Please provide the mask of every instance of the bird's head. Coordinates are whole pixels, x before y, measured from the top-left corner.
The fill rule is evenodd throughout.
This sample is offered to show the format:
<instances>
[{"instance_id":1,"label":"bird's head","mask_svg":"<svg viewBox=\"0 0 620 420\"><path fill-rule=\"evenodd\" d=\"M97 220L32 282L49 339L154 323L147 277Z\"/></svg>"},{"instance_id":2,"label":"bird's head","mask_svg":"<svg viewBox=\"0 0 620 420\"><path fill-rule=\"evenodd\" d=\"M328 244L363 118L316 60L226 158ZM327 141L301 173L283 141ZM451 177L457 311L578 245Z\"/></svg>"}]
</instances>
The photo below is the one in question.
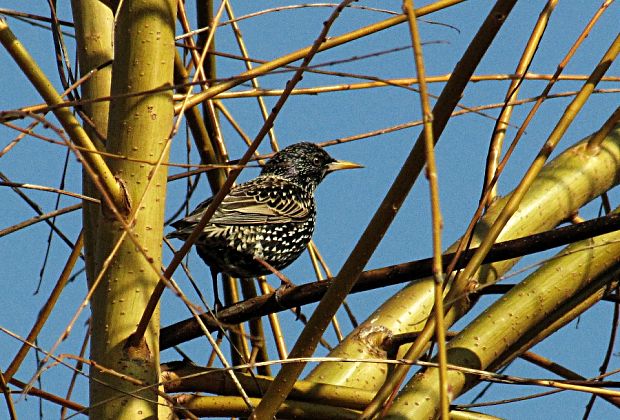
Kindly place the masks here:
<instances>
[{"instance_id":1,"label":"bird's head","mask_svg":"<svg viewBox=\"0 0 620 420\"><path fill-rule=\"evenodd\" d=\"M274 175L284 177L301 185L309 187L313 190L323 179L328 173L344 169L360 168L363 166L352 162L337 160L333 158L324 150L319 146L313 143L305 142L301 142L289 146L275 154L265 165L261 171L261 175Z\"/></svg>"}]
</instances>

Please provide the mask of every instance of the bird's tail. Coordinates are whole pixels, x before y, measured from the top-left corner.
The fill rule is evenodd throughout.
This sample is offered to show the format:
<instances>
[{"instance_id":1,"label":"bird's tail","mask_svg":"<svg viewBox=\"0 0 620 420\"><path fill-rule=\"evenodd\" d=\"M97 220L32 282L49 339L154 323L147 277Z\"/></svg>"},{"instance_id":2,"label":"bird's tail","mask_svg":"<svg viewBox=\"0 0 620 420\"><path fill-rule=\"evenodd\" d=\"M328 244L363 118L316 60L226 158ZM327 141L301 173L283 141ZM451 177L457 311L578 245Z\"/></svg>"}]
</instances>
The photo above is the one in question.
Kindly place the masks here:
<instances>
[{"instance_id":1,"label":"bird's tail","mask_svg":"<svg viewBox=\"0 0 620 420\"><path fill-rule=\"evenodd\" d=\"M186 240L192 232L195 224L178 223L184 220L179 220L171 225L176 229L166 235L166 239L175 239Z\"/></svg>"},{"instance_id":2,"label":"bird's tail","mask_svg":"<svg viewBox=\"0 0 620 420\"><path fill-rule=\"evenodd\" d=\"M182 239L182 240L186 239L187 235L183 235L180 231L175 231L168 233L166 236L167 239Z\"/></svg>"}]
</instances>

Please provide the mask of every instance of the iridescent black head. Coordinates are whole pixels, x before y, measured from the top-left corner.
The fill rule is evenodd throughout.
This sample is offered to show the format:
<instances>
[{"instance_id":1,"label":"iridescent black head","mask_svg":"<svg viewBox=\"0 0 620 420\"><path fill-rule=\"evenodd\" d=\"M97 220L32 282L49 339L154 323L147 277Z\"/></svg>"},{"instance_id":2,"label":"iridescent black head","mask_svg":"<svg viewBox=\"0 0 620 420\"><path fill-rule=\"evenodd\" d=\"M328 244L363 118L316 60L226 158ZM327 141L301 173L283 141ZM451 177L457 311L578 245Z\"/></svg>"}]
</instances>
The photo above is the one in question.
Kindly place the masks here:
<instances>
[{"instance_id":1,"label":"iridescent black head","mask_svg":"<svg viewBox=\"0 0 620 420\"><path fill-rule=\"evenodd\" d=\"M308 186L313 190L323 179L327 174L336 170L358 168L363 166L351 162L343 161L339 161L331 157L327 152L317 145L309 142L303 142L289 146L275 154L265 165L261 171L261 175L276 175L286 178L303 186Z\"/></svg>"}]
</instances>

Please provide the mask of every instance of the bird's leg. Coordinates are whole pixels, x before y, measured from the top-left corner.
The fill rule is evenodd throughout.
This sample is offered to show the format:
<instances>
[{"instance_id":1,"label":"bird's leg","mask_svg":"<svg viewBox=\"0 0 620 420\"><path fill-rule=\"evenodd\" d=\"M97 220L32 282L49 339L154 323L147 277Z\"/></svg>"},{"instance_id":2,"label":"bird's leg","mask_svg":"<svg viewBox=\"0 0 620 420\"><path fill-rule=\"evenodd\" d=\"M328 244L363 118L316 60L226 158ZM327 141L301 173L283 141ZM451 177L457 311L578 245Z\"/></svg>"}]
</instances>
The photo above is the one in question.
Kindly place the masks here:
<instances>
[{"instance_id":1,"label":"bird's leg","mask_svg":"<svg viewBox=\"0 0 620 420\"><path fill-rule=\"evenodd\" d=\"M212 283L214 296L214 312L216 316L218 312L223 306L219 298L219 292L217 279L218 275L218 270L211 268Z\"/></svg>"},{"instance_id":2,"label":"bird's leg","mask_svg":"<svg viewBox=\"0 0 620 420\"><path fill-rule=\"evenodd\" d=\"M280 279L281 283L279 287L275 290L274 294L277 302L279 300L283 292L290 288L294 286L293 282L290 280L279 271L261 258L255 256L254 259L274 274Z\"/></svg>"},{"instance_id":3,"label":"bird's leg","mask_svg":"<svg viewBox=\"0 0 620 420\"><path fill-rule=\"evenodd\" d=\"M290 280L283 274L271 265L262 259L258 257L255 256L254 259L256 261L267 269L275 275L280 279L281 283L280 287L285 289L294 286L294 283Z\"/></svg>"}]
</instances>

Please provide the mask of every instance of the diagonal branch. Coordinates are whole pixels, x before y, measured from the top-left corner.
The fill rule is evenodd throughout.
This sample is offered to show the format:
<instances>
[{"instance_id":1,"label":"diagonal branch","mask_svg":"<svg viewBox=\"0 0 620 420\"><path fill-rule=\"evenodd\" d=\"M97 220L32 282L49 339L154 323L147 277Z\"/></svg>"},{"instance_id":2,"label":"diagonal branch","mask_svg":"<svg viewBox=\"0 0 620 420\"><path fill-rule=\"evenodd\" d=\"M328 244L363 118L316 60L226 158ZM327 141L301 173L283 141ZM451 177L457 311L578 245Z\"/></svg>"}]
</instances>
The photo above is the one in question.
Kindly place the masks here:
<instances>
[{"instance_id":1,"label":"diagonal branch","mask_svg":"<svg viewBox=\"0 0 620 420\"><path fill-rule=\"evenodd\" d=\"M620 229L620 214L612 214L600 218L495 244L484 260L484 264L512 259L541 252L578 241L612 232ZM204 314L201 317L210 330L215 330L220 323L238 323L254 318L316 302L322 298L334 279L330 278L323 281L304 284L283 291L278 299L271 293L241 302L221 309L216 320L210 315ZM414 281L431 275L433 258L427 258L363 272L351 293L357 293ZM165 349L200 336L203 332L197 325L194 317L162 328L161 333L161 348ZM462 269L471 259L478 248L474 248L464 252L455 269ZM444 266L454 258L455 253L449 253L442 256Z\"/></svg>"},{"instance_id":2,"label":"diagonal branch","mask_svg":"<svg viewBox=\"0 0 620 420\"><path fill-rule=\"evenodd\" d=\"M84 153L83 157L95 170L100 178L105 191L110 197L115 206L123 213L127 211L127 204L124 191L101 156L93 143L73 114L70 109L61 107L51 109L73 142L90 152ZM5 21L0 18L0 41L44 99L48 105L59 105L64 102L62 98L25 48L16 38Z\"/></svg>"}]
</instances>

